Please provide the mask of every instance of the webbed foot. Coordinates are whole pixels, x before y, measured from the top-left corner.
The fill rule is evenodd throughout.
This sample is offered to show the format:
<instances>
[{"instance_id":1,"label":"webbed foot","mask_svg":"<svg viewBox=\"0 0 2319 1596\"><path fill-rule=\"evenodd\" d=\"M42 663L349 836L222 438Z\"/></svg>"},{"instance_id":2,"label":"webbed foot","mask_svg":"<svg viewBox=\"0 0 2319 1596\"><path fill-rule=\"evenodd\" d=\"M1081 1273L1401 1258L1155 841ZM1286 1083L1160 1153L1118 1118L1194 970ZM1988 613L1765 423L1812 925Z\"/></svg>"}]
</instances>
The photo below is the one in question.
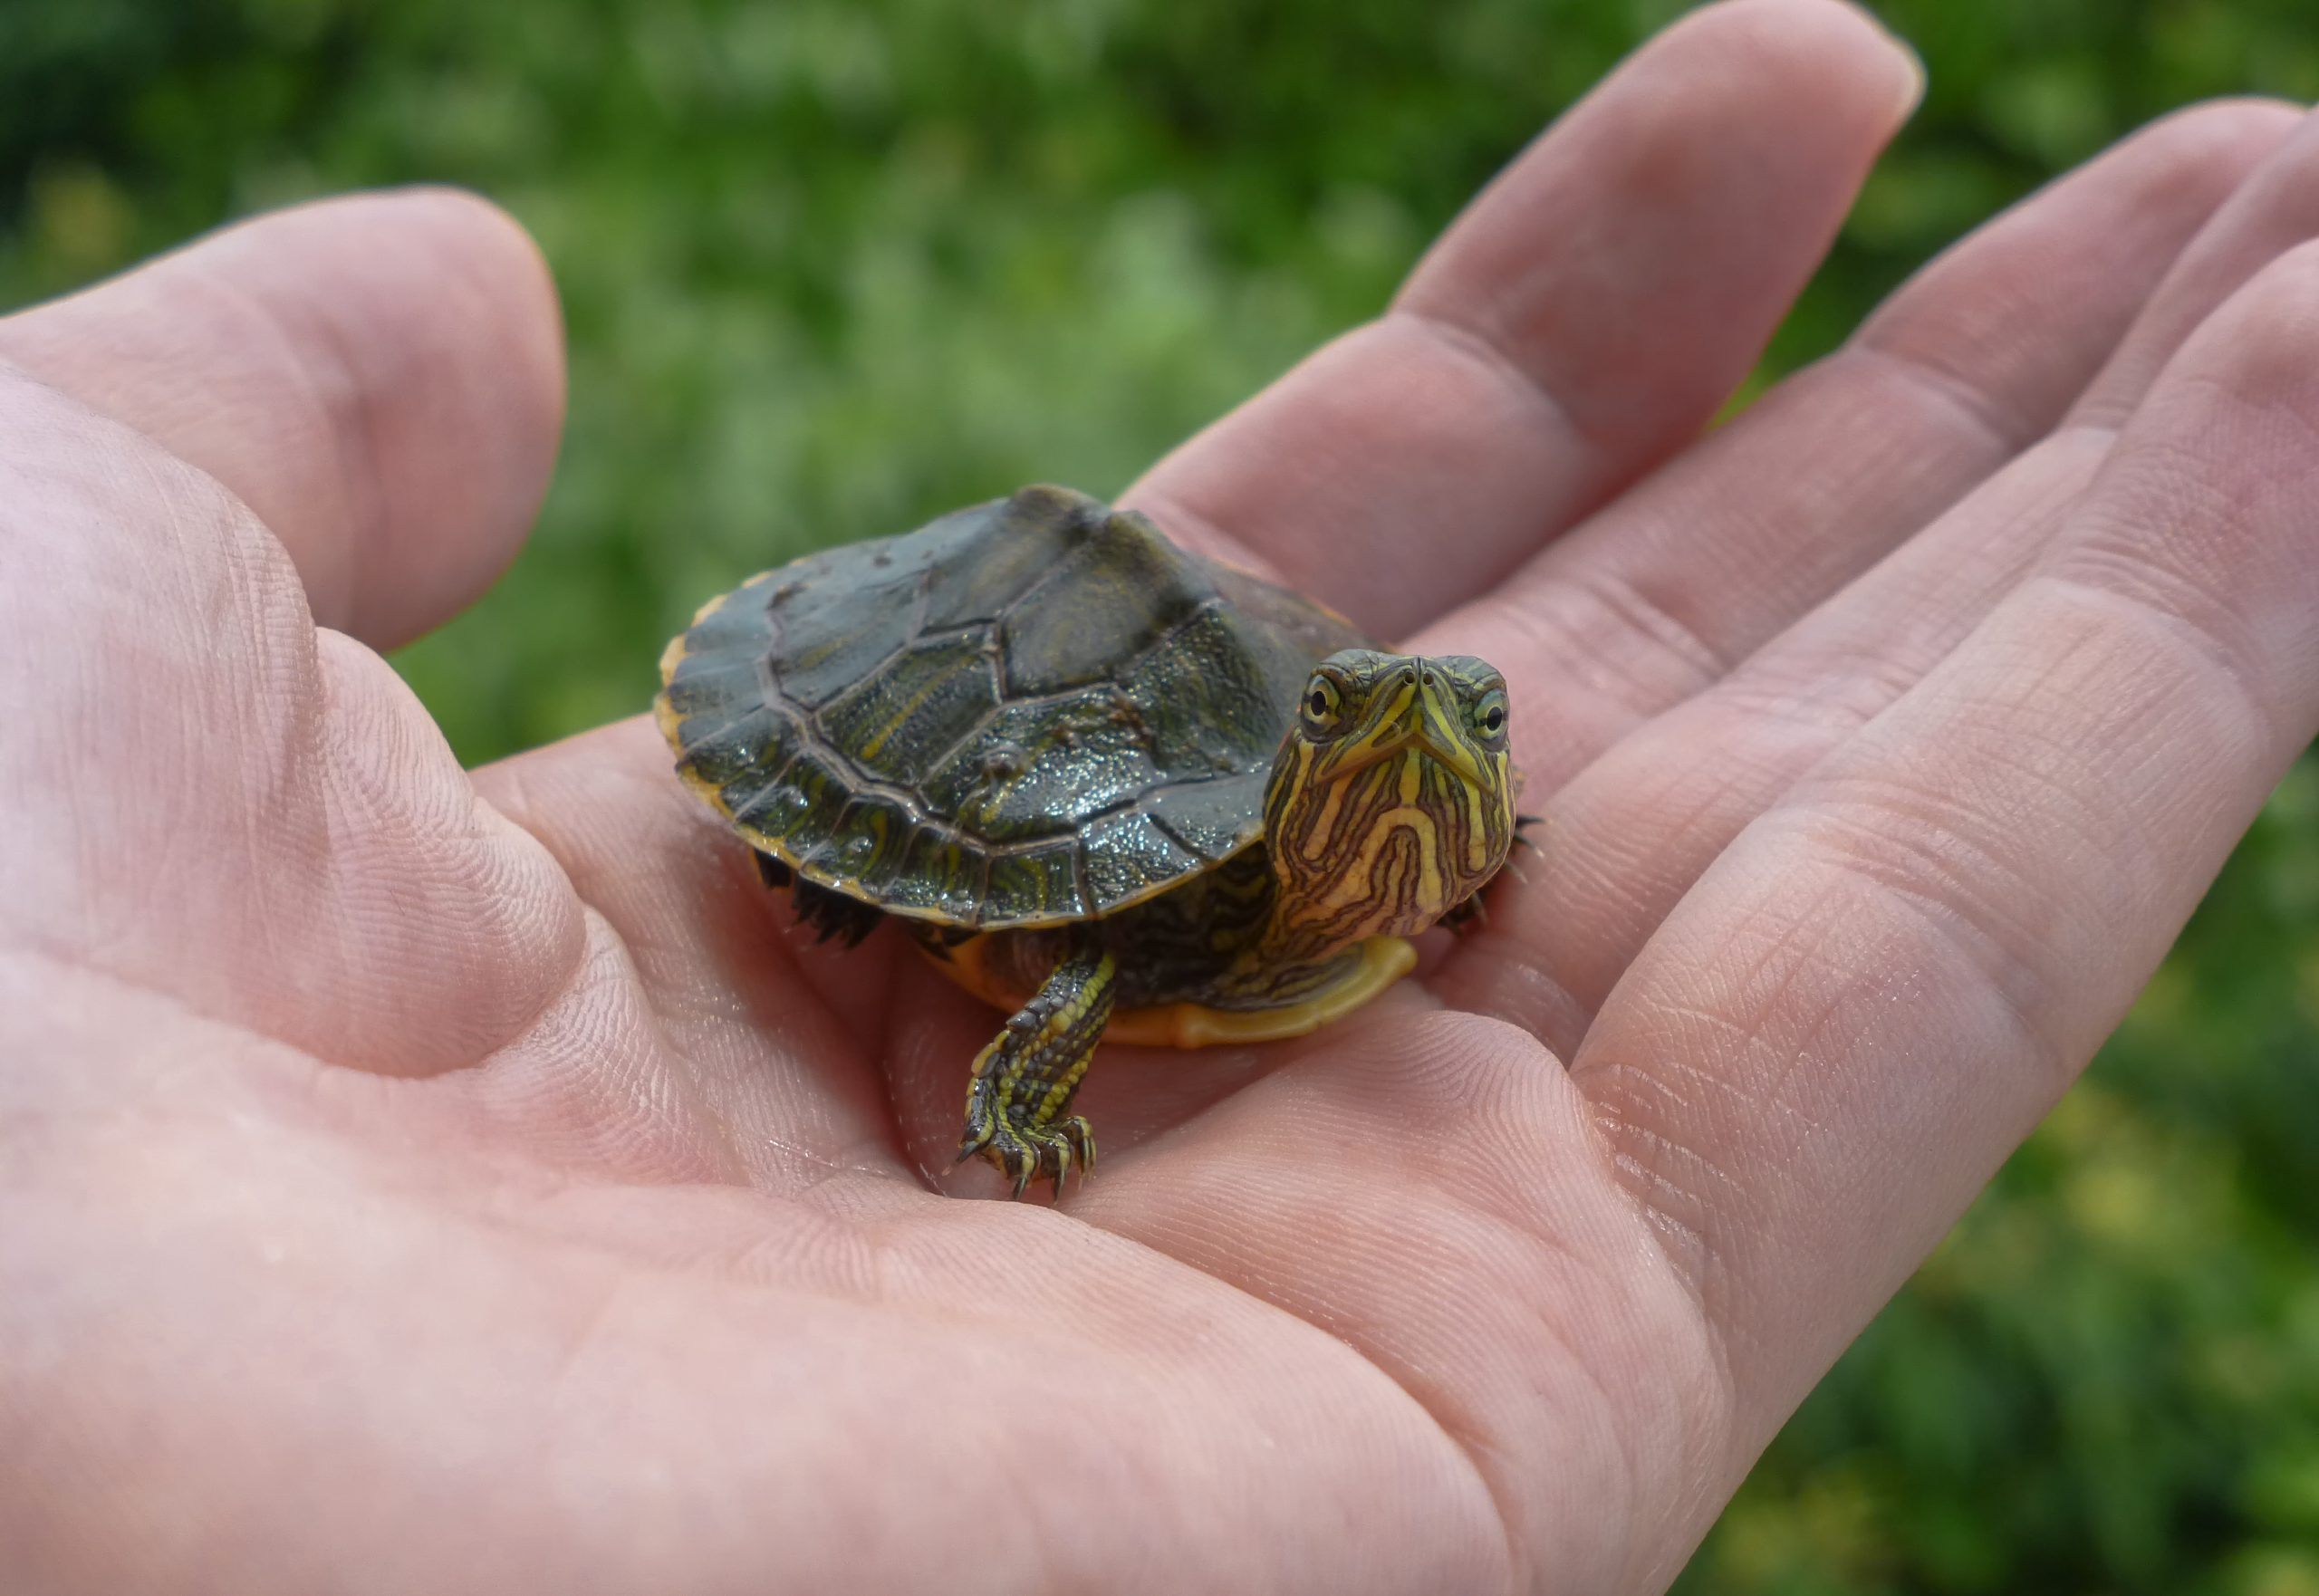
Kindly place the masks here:
<instances>
[{"instance_id":1,"label":"webbed foot","mask_svg":"<svg viewBox=\"0 0 2319 1596\"><path fill-rule=\"evenodd\" d=\"M1083 1115L1064 1117L1113 1009L1115 964L1108 953L1086 950L1065 960L975 1060L958 1160L979 1154L1007 1176L1018 1198L1035 1179L1051 1179L1059 1198L1074 1162L1085 1175L1093 1172L1096 1153L1092 1130Z\"/></svg>"},{"instance_id":2,"label":"webbed foot","mask_svg":"<svg viewBox=\"0 0 2319 1596\"><path fill-rule=\"evenodd\" d=\"M1488 914L1482 891L1478 891L1453 905L1442 916L1439 924L1460 937L1486 927L1488 921Z\"/></svg>"}]
</instances>

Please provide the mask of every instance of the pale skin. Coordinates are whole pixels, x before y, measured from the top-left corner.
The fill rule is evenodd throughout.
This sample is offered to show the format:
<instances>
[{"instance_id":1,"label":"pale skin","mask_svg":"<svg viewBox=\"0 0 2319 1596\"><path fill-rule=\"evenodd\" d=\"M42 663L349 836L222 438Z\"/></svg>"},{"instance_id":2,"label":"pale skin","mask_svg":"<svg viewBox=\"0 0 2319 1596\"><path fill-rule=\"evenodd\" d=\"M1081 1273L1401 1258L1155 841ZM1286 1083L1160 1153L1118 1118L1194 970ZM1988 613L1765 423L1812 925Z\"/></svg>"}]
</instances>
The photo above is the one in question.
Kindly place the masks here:
<instances>
[{"instance_id":1,"label":"pale skin","mask_svg":"<svg viewBox=\"0 0 2319 1596\"><path fill-rule=\"evenodd\" d=\"M1867 21L1827 0L1738 0L1670 30L1519 159L1422 261L1395 305L1163 460L1127 497L1191 543L1276 572L1413 650L1479 654L1504 670L1544 851L1475 932L1352 1023L1269 1049L1118 1054L1089 1078L1103 1164L1056 1209L939 1195L969 1059L992 1020L887 931L852 955L805 946L640 717L470 774L377 655L472 599L523 537L552 464L563 398L553 291L522 236L479 201L437 193L361 197L266 217L84 295L0 322L0 1584L24 1591L1656 1591L1674 1575L1777 1425L2090 1058L2319 718L2319 140L2289 108L2246 101L2182 112L1992 223L1900 292L1849 345L1702 440L1910 103L1910 62Z\"/></svg>"}]
</instances>

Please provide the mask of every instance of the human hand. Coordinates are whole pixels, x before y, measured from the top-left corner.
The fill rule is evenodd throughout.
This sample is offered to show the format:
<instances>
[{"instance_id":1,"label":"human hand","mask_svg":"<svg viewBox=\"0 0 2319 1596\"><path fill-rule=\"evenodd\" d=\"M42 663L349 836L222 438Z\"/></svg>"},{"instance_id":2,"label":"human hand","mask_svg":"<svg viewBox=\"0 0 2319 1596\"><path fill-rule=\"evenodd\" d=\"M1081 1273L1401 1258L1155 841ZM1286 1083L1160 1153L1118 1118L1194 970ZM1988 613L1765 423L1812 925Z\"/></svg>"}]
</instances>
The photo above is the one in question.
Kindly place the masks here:
<instances>
[{"instance_id":1,"label":"human hand","mask_svg":"<svg viewBox=\"0 0 2319 1596\"><path fill-rule=\"evenodd\" d=\"M2319 139L2279 106L2211 106L2166 122L1987 227L1908 287L1846 348L1702 439L1907 106L1907 62L1859 16L1817 0L1741 0L1677 26L1524 156L1420 266L1393 314L1337 342L1160 466L1130 497L1183 538L1276 572L1414 647L1484 654L1506 671L1546 852L1427 974L1331 1032L1258 1053L1109 1057L1084 1091L1105 1163L1058 1211L934 1195L988 1014L883 935L850 957L804 944L640 718L468 775L376 654L471 598L513 551L549 468L562 387L552 296L526 245L483 207L441 195L349 200L265 219L82 297L0 323L1 685L13 717L0 782L0 1564L24 1590L604 1589L1652 1590L1669 1579L1778 1423L2093 1051L2319 716L2319 568L2300 548L2319 480Z\"/></svg>"}]
</instances>

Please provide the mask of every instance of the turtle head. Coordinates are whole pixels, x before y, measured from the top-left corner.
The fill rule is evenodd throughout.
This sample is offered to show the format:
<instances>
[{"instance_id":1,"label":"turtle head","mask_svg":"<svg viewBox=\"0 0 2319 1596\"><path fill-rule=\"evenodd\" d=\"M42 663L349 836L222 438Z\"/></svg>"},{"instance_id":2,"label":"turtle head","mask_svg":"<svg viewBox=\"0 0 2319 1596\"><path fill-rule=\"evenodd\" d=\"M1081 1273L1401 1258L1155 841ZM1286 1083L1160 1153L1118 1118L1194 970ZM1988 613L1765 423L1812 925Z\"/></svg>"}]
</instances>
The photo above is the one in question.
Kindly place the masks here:
<instances>
[{"instance_id":1,"label":"turtle head","mask_svg":"<svg viewBox=\"0 0 2319 1596\"><path fill-rule=\"evenodd\" d=\"M1419 657L1351 649L1328 657L1312 673L1275 764L1265 798L1265 836L1280 890L1279 913L1336 948L1377 935L1414 936L1477 889L1503 865L1514 837L1515 776L1508 757L1509 709L1504 678L1482 659L1466 656Z\"/></svg>"}]
</instances>

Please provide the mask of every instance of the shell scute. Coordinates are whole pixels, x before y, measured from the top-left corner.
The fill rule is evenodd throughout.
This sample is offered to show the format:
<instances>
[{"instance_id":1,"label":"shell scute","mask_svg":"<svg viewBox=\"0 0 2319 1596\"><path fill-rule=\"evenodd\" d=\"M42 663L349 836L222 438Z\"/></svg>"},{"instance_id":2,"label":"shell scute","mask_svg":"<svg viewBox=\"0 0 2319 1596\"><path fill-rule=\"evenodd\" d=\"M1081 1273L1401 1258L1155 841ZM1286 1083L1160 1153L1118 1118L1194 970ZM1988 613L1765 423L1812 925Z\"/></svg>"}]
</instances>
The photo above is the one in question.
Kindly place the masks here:
<instances>
[{"instance_id":1,"label":"shell scute","mask_svg":"<svg viewBox=\"0 0 2319 1596\"><path fill-rule=\"evenodd\" d=\"M1114 717L1112 697L1107 689L1093 689L1068 698L1004 706L979 736L961 747L929 777L925 793L934 807L996 842L1012 842L1069 832L1088 816L1148 791L1160 774L1138 733Z\"/></svg>"},{"instance_id":2,"label":"shell scute","mask_svg":"<svg viewBox=\"0 0 2319 1596\"><path fill-rule=\"evenodd\" d=\"M1009 908L1026 918L1045 920L1079 918L1091 910L1083 903L1076 883L1077 838L1059 837L1041 845L996 851L990 855L985 903Z\"/></svg>"},{"instance_id":3,"label":"shell scute","mask_svg":"<svg viewBox=\"0 0 2319 1596\"><path fill-rule=\"evenodd\" d=\"M891 657L862 681L821 709L816 718L823 737L871 774L905 785L918 785L932 774L935 762L992 717L1001 706L998 685L988 653L977 638L956 635L914 645Z\"/></svg>"},{"instance_id":4,"label":"shell scute","mask_svg":"<svg viewBox=\"0 0 2319 1596\"><path fill-rule=\"evenodd\" d=\"M919 823L907 806L881 793L867 793L852 797L841 814L831 837L803 861L813 872L852 881L866 893L877 894L902 868Z\"/></svg>"},{"instance_id":5,"label":"shell scute","mask_svg":"<svg viewBox=\"0 0 2319 1596\"><path fill-rule=\"evenodd\" d=\"M1221 779L1179 783L1158 789L1140 806L1168 835L1194 856L1216 864L1237 852L1250 839L1249 821L1245 810L1242 783Z\"/></svg>"},{"instance_id":6,"label":"shell scute","mask_svg":"<svg viewBox=\"0 0 2319 1596\"><path fill-rule=\"evenodd\" d=\"M770 611L773 586L762 575L704 608L686 635L688 653L695 658L745 657L750 650L760 650L771 640L772 628Z\"/></svg>"},{"instance_id":7,"label":"shell scute","mask_svg":"<svg viewBox=\"0 0 2319 1596\"><path fill-rule=\"evenodd\" d=\"M733 819L767 835L779 837L792 863L810 876L826 880L829 872L822 867L809 867L805 862L830 840L853 792L844 774L823 750L809 747L800 751L752 800L733 806Z\"/></svg>"},{"instance_id":8,"label":"shell scute","mask_svg":"<svg viewBox=\"0 0 2319 1596\"><path fill-rule=\"evenodd\" d=\"M1086 878L1090 892L1100 901L1130 902L1207 867L1206 861L1182 849L1140 808L1091 821L1083 834Z\"/></svg>"},{"instance_id":9,"label":"shell scute","mask_svg":"<svg viewBox=\"0 0 2319 1596\"><path fill-rule=\"evenodd\" d=\"M1122 661L1141 655L1217 598L1213 583L1141 517L1124 514L1115 517L1081 544L1057 571L1028 591L1006 613L1000 632L1010 699L1051 694L1111 679Z\"/></svg>"},{"instance_id":10,"label":"shell scute","mask_svg":"<svg viewBox=\"0 0 2319 1596\"><path fill-rule=\"evenodd\" d=\"M770 606L766 647L778 666L778 691L794 703L814 710L858 685L883 661L900 651L915 634L919 574L873 567L866 556L835 562L817 579L794 584Z\"/></svg>"},{"instance_id":11,"label":"shell scute","mask_svg":"<svg viewBox=\"0 0 2319 1596\"><path fill-rule=\"evenodd\" d=\"M765 707L766 700L765 685L754 660L717 655L688 658L678 664L663 696L669 708L694 726L692 741L697 745L741 717Z\"/></svg>"},{"instance_id":12,"label":"shell scute","mask_svg":"<svg viewBox=\"0 0 2319 1596\"><path fill-rule=\"evenodd\" d=\"M1098 502L1056 490L1027 489L1009 500L992 502L942 517L910 537L928 539L926 626L938 630L994 620L1043 575L1054 570L1103 524L1107 514Z\"/></svg>"},{"instance_id":13,"label":"shell scute","mask_svg":"<svg viewBox=\"0 0 2319 1596\"><path fill-rule=\"evenodd\" d=\"M762 701L736 714L722 712L701 719L703 735L690 742L686 757L692 776L717 791L724 806L737 812L749 807L787 766L799 744L794 721L780 706Z\"/></svg>"},{"instance_id":14,"label":"shell scute","mask_svg":"<svg viewBox=\"0 0 2319 1596\"><path fill-rule=\"evenodd\" d=\"M1122 694L1138 707L1157 763L1180 779L1234 773L1247 767L1255 752L1233 729L1277 715L1276 706L1296 702L1312 661L1253 644L1247 620L1219 606L1204 611L1166 639L1130 670L1121 684Z\"/></svg>"}]
</instances>

